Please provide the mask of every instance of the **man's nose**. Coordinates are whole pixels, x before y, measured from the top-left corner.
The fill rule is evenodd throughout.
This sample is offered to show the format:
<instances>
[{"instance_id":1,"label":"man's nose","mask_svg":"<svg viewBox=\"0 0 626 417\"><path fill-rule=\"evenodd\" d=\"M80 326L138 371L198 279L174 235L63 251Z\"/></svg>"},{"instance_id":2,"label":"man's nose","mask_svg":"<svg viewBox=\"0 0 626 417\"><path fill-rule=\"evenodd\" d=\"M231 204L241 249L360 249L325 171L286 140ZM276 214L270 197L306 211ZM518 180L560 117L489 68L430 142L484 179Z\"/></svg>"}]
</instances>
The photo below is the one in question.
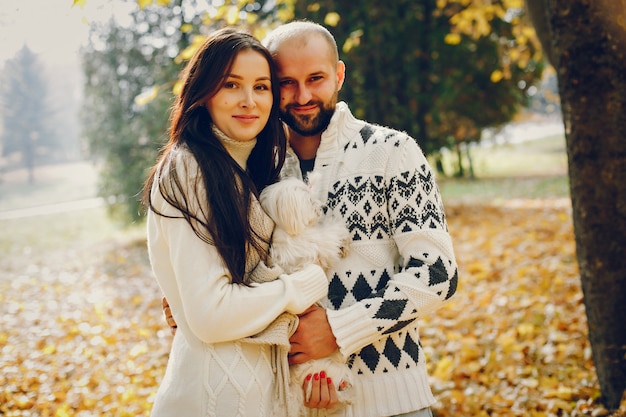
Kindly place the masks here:
<instances>
[{"instance_id":1,"label":"man's nose","mask_svg":"<svg viewBox=\"0 0 626 417\"><path fill-rule=\"evenodd\" d=\"M301 105L305 105L311 101L312 95L309 89L305 86L299 86L296 93L296 97L295 98L297 103Z\"/></svg>"}]
</instances>

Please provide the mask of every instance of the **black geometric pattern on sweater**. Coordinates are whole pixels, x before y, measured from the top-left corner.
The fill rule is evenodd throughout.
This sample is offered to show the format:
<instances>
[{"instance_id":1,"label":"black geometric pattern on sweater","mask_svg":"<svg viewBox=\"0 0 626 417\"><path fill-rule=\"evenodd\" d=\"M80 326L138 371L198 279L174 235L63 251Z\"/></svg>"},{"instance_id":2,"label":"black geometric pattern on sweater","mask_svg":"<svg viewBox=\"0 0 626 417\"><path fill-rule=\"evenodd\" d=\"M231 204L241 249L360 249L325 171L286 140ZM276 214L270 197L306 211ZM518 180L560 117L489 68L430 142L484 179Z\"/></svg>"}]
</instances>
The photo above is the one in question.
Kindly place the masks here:
<instances>
[{"instance_id":1,"label":"black geometric pattern on sweater","mask_svg":"<svg viewBox=\"0 0 626 417\"><path fill-rule=\"evenodd\" d=\"M428 266L429 272L429 286L437 285L448 281L448 274L444 264L440 257L434 264Z\"/></svg>"},{"instance_id":2,"label":"black geometric pattern on sweater","mask_svg":"<svg viewBox=\"0 0 626 417\"><path fill-rule=\"evenodd\" d=\"M383 239L388 237L390 229L389 220L383 207L386 207L385 188L382 176L366 177L359 176L344 182L336 182L329 192L326 205L330 211L337 209L344 220L353 240L358 241L366 239ZM370 217L367 222L365 216ZM374 215L370 216L373 211Z\"/></svg>"},{"instance_id":3,"label":"black geometric pattern on sweater","mask_svg":"<svg viewBox=\"0 0 626 417\"><path fill-rule=\"evenodd\" d=\"M377 366L380 360L380 353L376 350L374 346L370 344L365 347L357 354L370 370L372 373L375 372Z\"/></svg>"},{"instance_id":4,"label":"black geometric pattern on sweater","mask_svg":"<svg viewBox=\"0 0 626 417\"><path fill-rule=\"evenodd\" d=\"M340 308L348 292L347 288L346 288L337 274L334 274L329 284L328 298L330 302L336 310Z\"/></svg>"},{"instance_id":5,"label":"black geometric pattern on sweater","mask_svg":"<svg viewBox=\"0 0 626 417\"><path fill-rule=\"evenodd\" d=\"M393 326L383 332L382 334L387 334L394 333L402 329L411 323L415 321L415 318L411 318L413 319L400 321Z\"/></svg>"},{"instance_id":6,"label":"black geometric pattern on sweater","mask_svg":"<svg viewBox=\"0 0 626 417\"><path fill-rule=\"evenodd\" d=\"M395 177L391 179L391 185L386 194L391 210L396 212L395 221L393 225L393 230L398 230L404 232L408 232L413 231L415 227L419 228L425 225L430 228L444 228L443 218L437 205L431 201L424 202L424 197L422 193L415 193L415 180L417 173L412 176L406 177L410 173L406 172L399 177ZM419 207L420 213L415 210ZM415 201L411 201L412 197Z\"/></svg>"},{"instance_id":7,"label":"black geometric pattern on sweater","mask_svg":"<svg viewBox=\"0 0 626 417\"><path fill-rule=\"evenodd\" d=\"M447 300L455 293L457 288L458 282L458 269L455 269L455 272L452 278L450 279L448 292L445 298Z\"/></svg>"},{"instance_id":8,"label":"black geometric pattern on sweater","mask_svg":"<svg viewBox=\"0 0 626 417\"><path fill-rule=\"evenodd\" d=\"M359 230L363 235L367 236L367 225L364 217L357 211L352 212L346 219L348 226L348 230L353 233L352 238L355 241L359 241L363 239L359 233Z\"/></svg>"},{"instance_id":9,"label":"black geometric pattern on sweater","mask_svg":"<svg viewBox=\"0 0 626 417\"><path fill-rule=\"evenodd\" d=\"M421 219L421 224L431 229L435 229L439 227L441 223L441 219L439 216L439 211L436 205L433 202L429 201L424 205L422 212Z\"/></svg>"},{"instance_id":10,"label":"black geometric pattern on sweater","mask_svg":"<svg viewBox=\"0 0 626 417\"><path fill-rule=\"evenodd\" d=\"M434 182L432 176L432 172L424 165L421 166L422 172L427 172L426 176L422 173L418 173L421 188L422 188L427 195L431 195L430 194L434 187Z\"/></svg>"},{"instance_id":11,"label":"black geometric pattern on sweater","mask_svg":"<svg viewBox=\"0 0 626 417\"><path fill-rule=\"evenodd\" d=\"M348 294L351 294L357 302L367 298L374 299L384 297L386 286L392 277L386 269L381 272L376 270L370 271L371 279L367 280L365 276L360 272L351 289L347 288L344 281L342 281L338 275L334 274L329 283L329 294L328 299L335 309L340 309L344 302ZM351 275L350 271L346 271L347 276ZM377 284L375 288L372 287L373 283ZM376 277L377 272L381 275Z\"/></svg>"},{"instance_id":12,"label":"black geometric pattern on sweater","mask_svg":"<svg viewBox=\"0 0 626 417\"><path fill-rule=\"evenodd\" d=\"M401 358L401 351L392 340L391 338L387 338L383 352L384 356L392 363L395 368L397 368Z\"/></svg>"},{"instance_id":13,"label":"black geometric pattern on sweater","mask_svg":"<svg viewBox=\"0 0 626 417\"><path fill-rule=\"evenodd\" d=\"M366 346L357 354L353 354L348 360L348 366L352 369L355 363L356 357L360 358L370 371L372 373L376 373L377 368L381 362L382 356L397 369L401 362L406 362L406 367L409 368L412 366L407 360L402 361L403 351L412 360L413 364L419 363L420 355L420 344L416 342L408 333L401 348L397 345L391 337L386 338L384 347L381 353L371 344ZM357 374L364 374L362 369L358 369ZM388 372L387 367L381 372Z\"/></svg>"},{"instance_id":14,"label":"black geometric pattern on sweater","mask_svg":"<svg viewBox=\"0 0 626 417\"><path fill-rule=\"evenodd\" d=\"M449 283L448 291L446 295L445 300L449 299L456 291L456 289L458 282L458 269L455 269L455 272L452 278L448 279L448 274L443 261L439 256L434 263L428 266L429 280L429 286L434 286L448 281ZM405 269L422 267L426 263L411 256Z\"/></svg>"},{"instance_id":15,"label":"black geometric pattern on sweater","mask_svg":"<svg viewBox=\"0 0 626 417\"><path fill-rule=\"evenodd\" d=\"M360 130L360 134L363 140L363 142L365 145L374 133L374 130L372 126L366 125Z\"/></svg>"},{"instance_id":16,"label":"black geometric pattern on sweater","mask_svg":"<svg viewBox=\"0 0 626 417\"><path fill-rule=\"evenodd\" d=\"M366 278L361 274L359 275L351 291L350 291L353 295L356 301L360 301L372 295L372 288L369 284Z\"/></svg>"},{"instance_id":17,"label":"black geometric pattern on sweater","mask_svg":"<svg viewBox=\"0 0 626 417\"><path fill-rule=\"evenodd\" d=\"M410 256L409 260L406 266L406 269L411 268L419 268L425 264L422 260L414 258L415 257Z\"/></svg>"},{"instance_id":18,"label":"black geometric pattern on sweater","mask_svg":"<svg viewBox=\"0 0 626 417\"><path fill-rule=\"evenodd\" d=\"M401 317L403 313L407 303L407 299L400 299L398 300L383 300L383 301L378 310L374 316L374 318L379 319L393 320L397 320Z\"/></svg>"},{"instance_id":19,"label":"black geometric pattern on sweater","mask_svg":"<svg viewBox=\"0 0 626 417\"><path fill-rule=\"evenodd\" d=\"M417 364L419 360L419 346L410 336L410 334L407 334L402 350L408 354L413 360Z\"/></svg>"},{"instance_id":20,"label":"black geometric pattern on sweater","mask_svg":"<svg viewBox=\"0 0 626 417\"><path fill-rule=\"evenodd\" d=\"M385 269L378 280L378 283L375 289L377 293L378 292L382 291L388 283L390 281L391 277L387 270Z\"/></svg>"},{"instance_id":21,"label":"black geometric pattern on sweater","mask_svg":"<svg viewBox=\"0 0 626 417\"><path fill-rule=\"evenodd\" d=\"M369 216L371 214L372 208L372 207L369 201L366 201L364 205L363 204L363 208L365 212L365 214Z\"/></svg>"},{"instance_id":22,"label":"black geometric pattern on sweater","mask_svg":"<svg viewBox=\"0 0 626 417\"><path fill-rule=\"evenodd\" d=\"M362 200L364 195L367 190L367 182L359 184L362 177L355 177L354 179L355 185L350 184L350 186L347 190L347 194L346 196L351 203L356 207Z\"/></svg>"},{"instance_id":23,"label":"black geometric pattern on sweater","mask_svg":"<svg viewBox=\"0 0 626 417\"><path fill-rule=\"evenodd\" d=\"M406 200L410 199L411 196L415 193L417 180L415 175L410 175L409 170L404 172L400 173L400 177L395 177L395 183L396 193Z\"/></svg>"},{"instance_id":24,"label":"black geometric pattern on sweater","mask_svg":"<svg viewBox=\"0 0 626 417\"><path fill-rule=\"evenodd\" d=\"M402 231L400 232L407 233L413 231L412 225L416 225L418 217L414 207L410 206L405 206L398 214L397 219L394 225L394 229ZM405 222L404 226L401 225Z\"/></svg>"}]
</instances>

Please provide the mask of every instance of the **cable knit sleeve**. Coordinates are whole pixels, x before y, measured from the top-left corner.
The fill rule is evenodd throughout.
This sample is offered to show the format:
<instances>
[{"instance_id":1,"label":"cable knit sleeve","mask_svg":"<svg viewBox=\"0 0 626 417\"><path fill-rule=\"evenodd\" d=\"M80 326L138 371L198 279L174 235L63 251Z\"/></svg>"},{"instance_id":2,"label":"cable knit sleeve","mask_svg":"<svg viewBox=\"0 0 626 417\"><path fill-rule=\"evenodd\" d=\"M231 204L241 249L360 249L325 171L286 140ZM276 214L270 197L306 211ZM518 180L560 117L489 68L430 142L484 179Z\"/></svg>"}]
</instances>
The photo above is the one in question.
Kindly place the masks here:
<instances>
[{"instance_id":1,"label":"cable knit sleeve","mask_svg":"<svg viewBox=\"0 0 626 417\"><path fill-rule=\"evenodd\" d=\"M370 141L374 140L374 134L384 137L388 146L383 157L380 151L375 159L379 167L384 161L384 172L369 173L370 189L369 193L362 194L355 212L347 220L353 231L355 252L370 263L372 272L381 271L378 281L368 280L368 271L361 267L363 279L358 278L352 288L356 303L335 304L336 309L327 310L328 317L342 353L347 357L360 349L408 326L415 327L417 319L438 307L456 292L458 273L452 243L447 227L442 200L431 169L420 148L413 139L400 132L385 130L383 134L379 131L371 135ZM364 128L360 135L369 134Z\"/></svg>"},{"instance_id":2,"label":"cable knit sleeve","mask_svg":"<svg viewBox=\"0 0 626 417\"><path fill-rule=\"evenodd\" d=\"M283 312L300 313L326 294L328 287L326 276L319 266L311 265L296 273L289 275L281 275L274 281L254 284L246 286L231 283L230 276L215 247L198 238L187 221L183 219L178 211L163 199L155 182L152 194L154 207L168 216L160 216L151 211L148 215L148 245L153 271L162 290L167 298L180 331L190 340L195 339L207 343L215 343L236 340L256 334L266 327ZM177 174L185 187L194 184L195 162L177 163ZM192 208L195 202L191 198L188 203Z\"/></svg>"}]
</instances>

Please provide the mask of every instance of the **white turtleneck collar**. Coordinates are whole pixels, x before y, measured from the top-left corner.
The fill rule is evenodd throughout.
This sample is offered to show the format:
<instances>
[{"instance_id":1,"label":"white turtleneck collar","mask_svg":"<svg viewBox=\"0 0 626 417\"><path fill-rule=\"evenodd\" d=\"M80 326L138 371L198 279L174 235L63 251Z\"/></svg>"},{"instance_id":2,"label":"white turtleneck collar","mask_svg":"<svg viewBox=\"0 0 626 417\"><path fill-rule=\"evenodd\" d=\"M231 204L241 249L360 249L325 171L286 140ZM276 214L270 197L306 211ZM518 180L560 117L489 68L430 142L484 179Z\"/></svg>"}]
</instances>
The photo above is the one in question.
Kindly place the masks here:
<instances>
[{"instance_id":1,"label":"white turtleneck collar","mask_svg":"<svg viewBox=\"0 0 626 417\"><path fill-rule=\"evenodd\" d=\"M247 141L238 141L231 138L219 129L213 124L212 126L212 130L215 135L220 141L231 156L239 165L244 171L247 169L247 161L249 156L257 142L257 137Z\"/></svg>"}]
</instances>

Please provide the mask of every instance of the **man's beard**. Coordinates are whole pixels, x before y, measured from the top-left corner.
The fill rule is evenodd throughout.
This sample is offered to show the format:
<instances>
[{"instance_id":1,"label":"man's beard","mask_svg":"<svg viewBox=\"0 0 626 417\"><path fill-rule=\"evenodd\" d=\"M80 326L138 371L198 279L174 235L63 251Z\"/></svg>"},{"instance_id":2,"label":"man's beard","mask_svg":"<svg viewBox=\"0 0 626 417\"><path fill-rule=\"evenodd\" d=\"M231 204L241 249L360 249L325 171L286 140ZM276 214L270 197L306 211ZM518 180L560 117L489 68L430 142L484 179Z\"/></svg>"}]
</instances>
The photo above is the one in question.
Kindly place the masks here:
<instances>
[{"instance_id":1,"label":"man's beard","mask_svg":"<svg viewBox=\"0 0 626 417\"><path fill-rule=\"evenodd\" d=\"M317 105L320 110L316 116L307 115L301 116L294 115L291 110L298 107L298 104L289 104L284 111L281 111L281 118L293 131L302 136L313 136L322 132L327 128L334 113L337 99L336 96L326 105L320 101L310 101L304 106Z\"/></svg>"}]
</instances>

